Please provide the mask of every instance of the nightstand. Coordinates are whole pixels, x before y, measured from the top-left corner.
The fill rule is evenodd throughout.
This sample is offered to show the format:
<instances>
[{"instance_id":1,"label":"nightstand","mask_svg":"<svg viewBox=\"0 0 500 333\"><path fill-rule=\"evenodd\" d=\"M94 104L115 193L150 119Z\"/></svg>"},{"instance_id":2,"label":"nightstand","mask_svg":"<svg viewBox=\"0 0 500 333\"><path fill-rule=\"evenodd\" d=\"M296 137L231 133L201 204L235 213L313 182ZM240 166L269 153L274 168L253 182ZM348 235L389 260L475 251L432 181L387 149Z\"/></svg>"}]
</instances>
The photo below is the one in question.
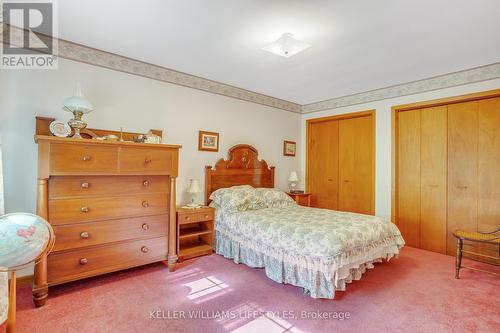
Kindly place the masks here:
<instances>
[{"instance_id":1,"label":"nightstand","mask_svg":"<svg viewBox=\"0 0 500 333\"><path fill-rule=\"evenodd\" d=\"M311 197L310 193L293 193L287 192L287 193L291 198L295 200L298 205L310 207Z\"/></svg>"},{"instance_id":2,"label":"nightstand","mask_svg":"<svg viewBox=\"0 0 500 333\"><path fill-rule=\"evenodd\" d=\"M187 259L205 255L212 254L213 250L214 228L214 208L208 207L203 207L196 209L183 208L177 207L177 245L178 261L180 262Z\"/></svg>"}]
</instances>

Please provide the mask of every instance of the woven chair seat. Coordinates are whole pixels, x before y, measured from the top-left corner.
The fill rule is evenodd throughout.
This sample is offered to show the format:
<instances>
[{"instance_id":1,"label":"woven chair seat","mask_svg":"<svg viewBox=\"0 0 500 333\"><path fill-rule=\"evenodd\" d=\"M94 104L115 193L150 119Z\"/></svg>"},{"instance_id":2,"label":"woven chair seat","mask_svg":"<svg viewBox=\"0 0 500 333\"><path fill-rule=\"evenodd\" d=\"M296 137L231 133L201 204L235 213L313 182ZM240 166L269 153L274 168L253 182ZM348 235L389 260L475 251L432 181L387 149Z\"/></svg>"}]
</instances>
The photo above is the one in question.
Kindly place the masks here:
<instances>
[{"instance_id":1,"label":"woven chair seat","mask_svg":"<svg viewBox=\"0 0 500 333\"><path fill-rule=\"evenodd\" d=\"M500 239L498 234L484 234L476 232L473 232L461 230L457 230L454 232L454 236L465 240L476 241L494 243L500 243Z\"/></svg>"}]
</instances>

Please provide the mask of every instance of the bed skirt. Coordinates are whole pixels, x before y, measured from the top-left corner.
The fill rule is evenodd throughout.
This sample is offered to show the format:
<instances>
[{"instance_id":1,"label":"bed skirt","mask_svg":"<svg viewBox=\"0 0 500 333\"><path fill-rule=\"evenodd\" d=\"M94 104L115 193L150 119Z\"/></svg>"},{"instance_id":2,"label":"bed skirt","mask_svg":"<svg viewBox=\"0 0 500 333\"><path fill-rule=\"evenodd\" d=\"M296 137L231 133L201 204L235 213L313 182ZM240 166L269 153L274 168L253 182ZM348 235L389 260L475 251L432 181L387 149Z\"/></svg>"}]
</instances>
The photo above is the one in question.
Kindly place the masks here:
<instances>
[{"instance_id":1,"label":"bed skirt","mask_svg":"<svg viewBox=\"0 0 500 333\"><path fill-rule=\"evenodd\" d=\"M216 230L215 247L216 253L234 261L236 264L242 263L253 268L264 268L267 276L275 282L289 284L300 287L313 298L319 298L334 299L336 290L345 291L347 283L360 279L365 271L374 267L373 263L380 262L384 259L388 260L397 255L404 242L400 236L385 240L369 248L349 254L341 254L332 258L316 258L290 254L283 251L256 244L251 240L243 238L226 231Z\"/></svg>"}]
</instances>

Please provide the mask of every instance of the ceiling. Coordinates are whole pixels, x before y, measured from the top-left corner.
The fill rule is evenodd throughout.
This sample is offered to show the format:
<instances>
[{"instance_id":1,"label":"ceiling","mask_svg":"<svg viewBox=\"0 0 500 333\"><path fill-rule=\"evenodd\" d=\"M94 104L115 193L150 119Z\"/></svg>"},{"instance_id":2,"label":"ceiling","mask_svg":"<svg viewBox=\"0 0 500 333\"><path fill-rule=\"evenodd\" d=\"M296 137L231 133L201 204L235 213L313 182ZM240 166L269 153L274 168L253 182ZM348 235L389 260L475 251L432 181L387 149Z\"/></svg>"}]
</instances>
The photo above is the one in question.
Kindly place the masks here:
<instances>
[{"instance_id":1,"label":"ceiling","mask_svg":"<svg viewBox=\"0 0 500 333\"><path fill-rule=\"evenodd\" d=\"M500 2L496 0L416 0L412 1L392 0L311 0L307 1L287 0L147 0L143 1L115 0L58 0L59 34L60 38L118 54L301 104L305 104L454 72L500 61ZM313 45L308 49L291 58L282 58L260 49L278 38L285 32L293 33L296 38Z\"/></svg>"}]
</instances>

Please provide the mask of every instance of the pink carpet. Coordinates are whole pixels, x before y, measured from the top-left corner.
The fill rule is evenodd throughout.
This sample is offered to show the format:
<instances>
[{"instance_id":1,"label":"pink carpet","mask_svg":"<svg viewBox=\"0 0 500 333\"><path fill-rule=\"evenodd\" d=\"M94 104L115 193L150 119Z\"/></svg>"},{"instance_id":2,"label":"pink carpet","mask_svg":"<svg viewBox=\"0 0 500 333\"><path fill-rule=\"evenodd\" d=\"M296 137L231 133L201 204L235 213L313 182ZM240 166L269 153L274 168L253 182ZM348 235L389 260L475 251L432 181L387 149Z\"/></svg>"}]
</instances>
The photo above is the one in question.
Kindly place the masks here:
<instances>
[{"instance_id":1,"label":"pink carpet","mask_svg":"<svg viewBox=\"0 0 500 333\"><path fill-rule=\"evenodd\" d=\"M157 264L51 288L50 298L45 307L36 309L31 300L30 286L20 286L18 293L18 332L205 332L381 332L500 332L500 279L492 275L466 270L462 270L462 279L454 280L454 258L414 248L404 248L399 259L378 265L363 276L362 280L349 284L346 292L338 292L335 300L311 299L296 287L278 284L267 278L262 270L239 265L218 255L200 258L184 263L175 273L169 273L163 264ZM304 311L311 319L300 319ZM187 319L191 316L203 317L196 319ZM350 318L338 319L348 314ZM319 312L324 318L317 318Z\"/></svg>"}]
</instances>

